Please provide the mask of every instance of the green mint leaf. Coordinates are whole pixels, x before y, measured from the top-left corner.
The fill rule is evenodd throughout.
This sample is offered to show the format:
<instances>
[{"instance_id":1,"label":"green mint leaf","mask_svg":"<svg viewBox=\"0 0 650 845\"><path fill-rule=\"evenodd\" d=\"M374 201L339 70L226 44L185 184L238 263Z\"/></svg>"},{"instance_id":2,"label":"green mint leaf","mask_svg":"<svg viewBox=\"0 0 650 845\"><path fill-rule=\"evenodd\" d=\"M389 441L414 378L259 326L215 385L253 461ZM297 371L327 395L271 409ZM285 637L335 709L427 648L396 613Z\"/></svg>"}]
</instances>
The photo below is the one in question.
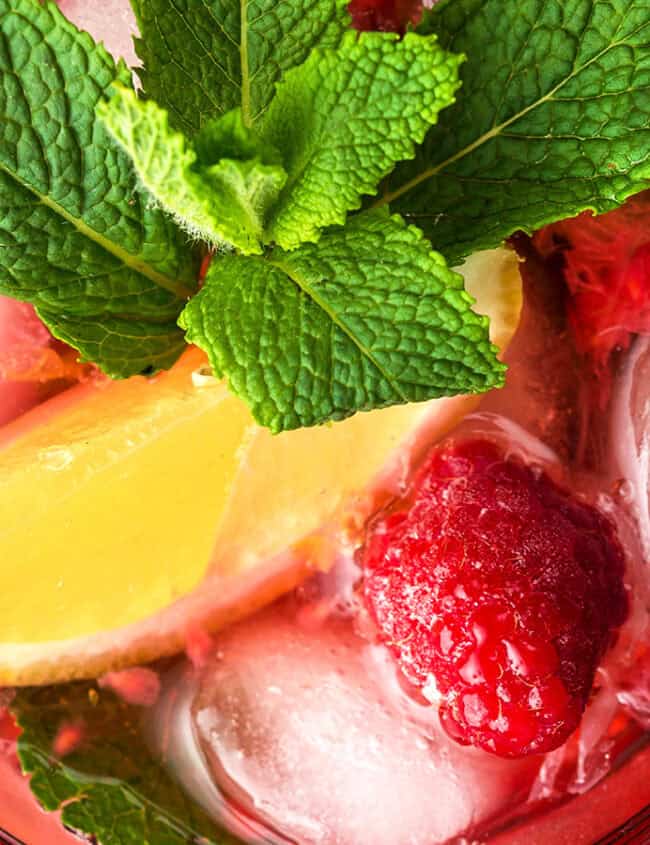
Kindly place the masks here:
<instances>
[{"instance_id":1,"label":"green mint leaf","mask_svg":"<svg viewBox=\"0 0 650 845\"><path fill-rule=\"evenodd\" d=\"M38 307L37 314L59 339L82 352L84 360L100 365L103 371L115 378L126 377L136 374L150 375L170 368L186 348L186 343L175 321L148 321L135 318L124 319L118 316L107 318L102 315L70 315Z\"/></svg>"},{"instance_id":2,"label":"green mint leaf","mask_svg":"<svg viewBox=\"0 0 650 845\"><path fill-rule=\"evenodd\" d=\"M286 70L303 62L314 46L336 47L349 24L346 0L293 0L282 2L274 0L132 0L142 38L136 41L137 51L144 64L143 71L139 71L146 93L169 111L173 125L190 136L209 121L234 108L241 107L246 125L254 123L265 110L273 96L275 84Z\"/></svg>"},{"instance_id":3,"label":"green mint leaf","mask_svg":"<svg viewBox=\"0 0 650 845\"><path fill-rule=\"evenodd\" d=\"M62 823L91 838L101 845L240 845L239 840L220 830L180 788L153 754L144 739L144 721L148 711L124 703L109 692L97 689L96 684L83 682L57 687L26 688L18 691L10 707L23 731L18 743L18 751L23 771L31 776L30 786L39 803L48 811L62 810ZM65 723L81 723L84 727L84 740L77 750L61 760L52 755L52 747L59 727Z\"/></svg>"},{"instance_id":4,"label":"green mint leaf","mask_svg":"<svg viewBox=\"0 0 650 845\"><path fill-rule=\"evenodd\" d=\"M461 276L449 270L416 228L405 225L401 218L373 212L351 217L346 227L326 231L316 245L305 245L289 253L276 247L267 259L226 256L214 261L202 290L187 306L180 319L189 340L206 351L216 375L228 377L231 389L249 404L256 419L275 432L344 418L358 411L466 392L479 392L503 383L503 369L488 338L488 319L474 313Z\"/></svg>"},{"instance_id":5,"label":"green mint leaf","mask_svg":"<svg viewBox=\"0 0 650 845\"><path fill-rule=\"evenodd\" d=\"M282 151L289 178L268 227L267 238L290 250L302 242L317 240L320 227L344 223L347 211L360 207L362 194L375 194L379 181L389 173L398 160L410 158L441 110L453 102L458 85L458 69L461 59L442 50L433 38L408 33L402 41L390 33L349 33L337 50L315 49L303 65L286 73L260 125L261 142Z\"/></svg>"},{"instance_id":6,"label":"green mint leaf","mask_svg":"<svg viewBox=\"0 0 650 845\"><path fill-rule=\"evenodd\" d=\"M116 85L111 98L98 104L97 114L107 130L132 160L140 185L160 204L191 237L207 241L212 247L233 246L247 254L261 253L260 241L267 209L274 202L286 180L286 174L281 166L265 164L259 156L242 160L235 158L221 158L221 154L236 155L243 149L249 154L253 151L254 141L242 123L239 111L225 115L221 120L226 122L226 126L206 124L197 151L186 139L184 135L169 128L168 113L153 102L141 100L132 89Z\"/></svg>"},{"instance_id":7,"label":"green mint leaf","mask_svg":"<svg viewBox=\"0 0 650 845\"><path fill-rule=\"evenodd\" d=\"M116 78L128 86L131 75L122 64L117 68L105 49L67 22L52 2L42 6L37 0L0 0L0 270L0 293L33 303L54 334L65 340L112 376L127 376L170 366L183 348L182 334L175 325L178 314L194 288L195 262L189 246L170 221L137 194L129 160L116 147L94 117L97 103Z\"/></svg>"},{"instance_id":8,"label":"green mint leaf","mask_svg":"<svg viewBox=\"0 0 650 845\"><path fill-rule=\"evenodd\" d=\"M469 56L462 70L463 89L457 105L443 113L414 161L396 168L383 201L418 225L452 264L474 251L495 246L518 229L530 231L555 220L572 216L588 208L600 213L615 208L628 196L647 186L650 175L650 8L645 0L524 0L444 0L428 14L420 30L437 34L443 47Z\"/></svg>"}]
</instances>

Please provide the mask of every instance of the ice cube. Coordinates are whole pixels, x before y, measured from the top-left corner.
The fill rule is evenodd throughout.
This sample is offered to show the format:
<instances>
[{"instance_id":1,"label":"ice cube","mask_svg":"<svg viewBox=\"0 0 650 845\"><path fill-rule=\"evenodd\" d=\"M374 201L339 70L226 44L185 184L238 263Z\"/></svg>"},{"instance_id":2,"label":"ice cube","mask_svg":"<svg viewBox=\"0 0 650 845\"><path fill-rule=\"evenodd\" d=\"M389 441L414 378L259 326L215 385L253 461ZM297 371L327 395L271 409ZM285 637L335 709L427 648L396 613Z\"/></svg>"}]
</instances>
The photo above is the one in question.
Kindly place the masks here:
<instances>
[{"instance_id":1,"label":"ice cube","mask_svg":"<svg viewBox=\"0 0 650 845\"><path fill-rule=\"evenodd\" d=\"M204 672L201 690L194 704L195 725L205 753L221 789L242 807L288 838L309 845L433 845L472 830L526 794L540 761L508 761L456 745L441 732L433 707L416 704L401 692L388 654L356 637L347 622L330 623L319 630L299 627L281 608L273 608L232 628L218 640L219 655Z\"/></svg>"},{"instance_id":2,"label":"ice cube","mask_svg":"<svg viewBox=\"0 0 650 845\"><path fill-rule=\"evenodd\" d=\"M610 421L611 461L615 464L614 473L624 479L626 504L637 520L640 540L645 558L650 560L650 338L638 338L632 345L615 385Z\"/></svg>"},{"instance_id":3,"label":"ice cube","mask_svg":"<svg viewBox=\"0 0 650 845\"><path fill-rule=\"evenodd\" d=\"M131 37L136 33L135 19L129 0L80 0L59 0L59 6L63 13L78 27L90 33L95 40L103 42L108 50L117 58L122 56L130 67L139 64Z\"/></svg>"}]
</instances>

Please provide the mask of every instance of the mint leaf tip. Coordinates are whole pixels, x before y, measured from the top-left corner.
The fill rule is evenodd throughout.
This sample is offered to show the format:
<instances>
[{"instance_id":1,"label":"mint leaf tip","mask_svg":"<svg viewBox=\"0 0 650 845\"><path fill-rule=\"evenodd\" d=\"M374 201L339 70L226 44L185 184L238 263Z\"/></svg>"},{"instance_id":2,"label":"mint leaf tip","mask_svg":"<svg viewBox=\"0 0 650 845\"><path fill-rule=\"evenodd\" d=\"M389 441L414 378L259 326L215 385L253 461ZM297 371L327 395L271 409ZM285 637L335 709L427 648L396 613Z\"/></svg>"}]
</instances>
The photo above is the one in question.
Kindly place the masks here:
<instances>
[{"instance_id":1,"label":"mint leaf tip","mask_svg":"<svg viewBox=\"0 0 650 845\"><path fill-rule=\"evenodd\" d=\"M303 242L316 242L323 227L344 223L348 211L360 208L363 194L374 194L381 179L389 173L398 160L411 158L440 111L453 103L459 85L458 68L462 59L443 50L435 38L409 33L402 40L389 33L348 33L337 49L315 49L303 65L288 71L278 85L276 95L260 122L261 141L282 151L288 178L267 228L266 239L291 250Z\"/></svg>"},{"instance_id":2,"label":"mint leaf tip","mask_svg":"<svg viewBox=\"0 0 650 845\"><path fill-rule=\"evenodd\" d=\"M98 103L97 116L107 130L132 161L141 189L171 215L190 238L207 243L210 248L217 250L236 248L244 254L259 254L262 250L260 239L268 206L274 202L287 177L280 165L264 163L262 154L256 155L254 139L228 115L206 126L196 140L197 147L181 133L170 128L168 113L152 101L144 101L131 89L115 84L111 97ZM222 148L228 140L233 144L229 157L221 157ZM240 158L243 149L254 157Z\"/></svg>"}]
</instances>

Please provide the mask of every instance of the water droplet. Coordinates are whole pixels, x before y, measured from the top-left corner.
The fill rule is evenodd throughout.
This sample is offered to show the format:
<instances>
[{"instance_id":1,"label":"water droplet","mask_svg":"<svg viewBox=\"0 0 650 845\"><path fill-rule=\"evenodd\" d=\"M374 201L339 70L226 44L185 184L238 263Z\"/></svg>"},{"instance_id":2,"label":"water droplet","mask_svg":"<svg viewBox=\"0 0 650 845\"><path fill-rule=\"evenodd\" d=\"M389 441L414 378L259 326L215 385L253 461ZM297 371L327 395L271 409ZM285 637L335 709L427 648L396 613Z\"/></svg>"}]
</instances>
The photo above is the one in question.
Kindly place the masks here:
<instances>
[{"instance_id":1,"label":"water droplet","mask_svg":"<svg viewBox=\"0 0 650 845\"><path fill-rule=\"evenodd\" d=\"M615 497L624 502L629 502L633 500L635 492L634 484L628 479L620 478L612 484L612 493Z\"/></svg>"},{"instance_id":2,"label":"water droplet","mask_svg":"<svg viewBox=\"0 0 650 845\"><path fill-rule=\"evenodd\" d=\"M64 470L74 460L74 456L71 450L61 447L54 447L42 450L39 457L46 469L57 471Z\"/></svg>"},{"instance_id":3,"label":"water droplet","mask_svg":"<svg viewBox=\"0 0 650 845\"><path fill-rule=\"evenodd\" d=\"M600 493L597 498L597 506L603 511L607 513L612 512L615 508L615 503L613 499L610 495L605 493Z\"/></svg>"},{"instance_id":4,"label":"water droplet","mask_svg":"<svg viewBox=\"0 0 650 845\"><path fill-rule=\"evenodd\" d=\"M192 372L191 376L193 385L198 388L208 387L217 385L218 381L213 374L211 368L208 366L202 366Z\"/></svg>"},{"instance_id":5,"label":"water droplet","mask_svg":"<svg viewBox=\"0 0 650 845\"><path fill-rule=\"evenodd\" d=\"M432 704L438 703L441 701L442 697L437 685L435 677L430 674L428 676L425 684L421 691L425 699Z\"/></svg>"},{"instance_id":6,"label":"water droplet","mask_svg":"<svg viewBox=\"0 0 650 845\"><path fill-rule=\"evenodd\" d=\"M486 679L479 659L476 654L472 654L463 666L458 671L458 673L461 678L466 684L471 685L483 684Z\"/></svg>"}]
</instances>

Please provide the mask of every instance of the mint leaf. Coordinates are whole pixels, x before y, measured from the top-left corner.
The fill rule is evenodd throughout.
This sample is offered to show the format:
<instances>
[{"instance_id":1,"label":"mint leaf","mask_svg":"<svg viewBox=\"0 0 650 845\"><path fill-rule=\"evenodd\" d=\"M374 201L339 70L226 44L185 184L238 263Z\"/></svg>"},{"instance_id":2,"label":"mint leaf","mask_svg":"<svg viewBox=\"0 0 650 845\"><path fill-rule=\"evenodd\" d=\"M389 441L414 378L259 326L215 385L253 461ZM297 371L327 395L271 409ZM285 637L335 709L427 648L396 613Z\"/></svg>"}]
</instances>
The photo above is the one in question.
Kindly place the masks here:
<instances>
[{"instance_id":1,"label":"mint leaf","mask_svg":"<svg viewBox=\"0 0 650 845\"><path fill-rule=\"evenodd\" d=\"M530 232L543 225L590 208L600 213L612 209L646 185L650 175L650 10L645 0L523 0L444 0L429 13L419 31L437 34L444 49L465 53L469 58L462 71L463 89L457 105L444 112L414 161L396 168L383 201L421 227L452 264L474 251L495 246L519 228Z\"/></svg>"},{"instance_id":2,"label":"mint leaf","mask_svg":"<svg viewBox=\"0 0 650 845\"><path fill-rule=\"evenodd\" d=\"M18 691L11 707L23 731L17 745L23 771L31 776L30 786L39 803L48 811L62 810L62 822L79 833L94 837L99 845L239 845L239 840L220 830L180 788L151 752L143 737L146 711L123 703L110 692L99 690L95 684L83 682L57 687L26 688ZM61 760L53 756L51 751L54 739L62 723L81 721L85 729L85 738L78 750Z\"/></svg>"},{"instance_id":3,"label":"mint leaf","mask_svg":"<svg viewBox=\"0 0 650 845\"><path fill-rule=\"evenodd\" d=\"M169 367L183 348L182 334L175 325L177 316L194 288L195 261L187 243L160 211L151 208L137 194L129 160L117 150L94 116L97 103L116 78L128 86L131 76L122 64L118 68L105 50L69 24L53 4L41 5L37 0L0 0L0 257L0 293L34 304L50 329L114 377Z\"/></svg>"},{"instance_id":4,"label":"mint leaf","mask_svg":"<svg viewBox=\"0 0 650 845\"><path fill-rule=\"evenodd\" d=\"M232 390L250 405L255 419L275 432L345 418L354 412L463 392L477 392L502 384L504 371L488 338L487 319L474 313L461 276L449 270L416 228L407 226L400 218L374 212L351 217L346 227L327 231L316 245L304 245L291 253L275 248L267 259L226 256L214 261L202 290L187 306L180 319L189 340L204 349L217 376L227 376Z\"/></svg>"},{"instance_id":5,"label":"mint leaf","mask_svg":"<svg viewBox=\"0 0 650 845\"><path fill-rule=\"evenodd\" d=\"M267 209L277 197L286 179L286 174L281 166L265 164L260 156L238 160L234 158L220 158L230 140L251 154L254 144L237 113L224 116L227 127L209 124L205 127L199 146L201 158L182 134L169 128L167 112L152 101L142 101L132 89L116 86L110 100L99 103L97 114L107 130L132 160L140 184L176 221L192 237L202 239L215 248L227 244L247 253L261 253L260 241Z\"/></svg>"},{"instance_id":6,"label":"mint leaf","mask_svg":"<svg viewBox=\"0 0 650 845\"><path fill-rule=\"evenodd\" d=\"M362 194L374 194L380 181L400 159L413 157L416 144L422 141L427 130L436 120L439 111L453 102L458 85L458 67L462 58L447 53L438 46L435 38L408 34L400 41L395 35L383 33L349 33L337 50L314 50L305 64L288 72L278 86L276 95L265 115L260 128L261 142L282 151L289 176L268 228L267 237L286 249L292 249L302 242L318 240L318 229L325 226L344 223L347 210L359 208Z\"/></svg>"},{"instance_id":7,"label":"mint leaf","mask_svg":"<svg viewBox=\"0 0 650 845\"><path fill-rule=\"evenodd\" d=\"M109 318L94 314L69 316L65 313L53 312L42 306L36 310L42 321L51 328L56 337L82 352L84 360L99 364L103 371L115 378L138 374L149 375L161 370L169 369L186 348L186 343L175 321L147 321L134 318L124 319L116 315Z\"/></svg>"},{"instance_id":8,"label":"mint leaf","mask_svg":"<svg viewBox=\"0 0 650 845\"><path fill-rule=\"evenodd\" d=\"M170 112L173 125L190 136L210 120L236 107L241 107L246 125L254 123L265 110L273 96L275 84L286 70L303 62L316 45L335 47L349 23L346 0L292 0L288 2L273 0L244 0L234 3L223 0L132 0L142 38L136 41L137 51L145 67L139 72L146 92Z\"/></svg>"}]
</instances>

